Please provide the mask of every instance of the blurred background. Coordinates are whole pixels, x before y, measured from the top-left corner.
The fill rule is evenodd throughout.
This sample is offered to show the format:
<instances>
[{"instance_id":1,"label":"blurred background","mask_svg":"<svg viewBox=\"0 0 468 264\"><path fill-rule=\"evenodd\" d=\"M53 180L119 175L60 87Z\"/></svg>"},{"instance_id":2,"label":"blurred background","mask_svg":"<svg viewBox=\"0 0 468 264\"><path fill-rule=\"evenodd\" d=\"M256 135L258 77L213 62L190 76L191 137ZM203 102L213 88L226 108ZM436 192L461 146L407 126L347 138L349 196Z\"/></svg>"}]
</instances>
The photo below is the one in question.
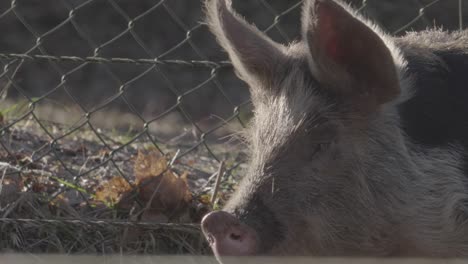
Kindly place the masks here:
<instances>
[{"instance_id":1,"label":"blurred background","mask_svg":"<svg viewBox=\"0 0 468 264\"><path fill-rule=\"evenodd\" d=\"M167 1L141 0L18 0L0 2L0 62L4 71L0 76L0 105L8 106L19 101L34 102L35 114L40 118L65 124L72 124L88 113L92 124L107 129L142 127L146 120L158 119L150 123L151 130L162 139L171 139L188 124L194 123L203 128L227 120L235 113L249 110L248 104L249 94L246 86L235 77L230 67L222 63L227 59L203 23L202 3L198 0L173 0ZM468 3L459 0L347 0L388 32L400 35L409 30L419 30L436 27L454 31L468 24ZM284 43L298 39L300 12L300 1L268 0L233 1L236 9L250 21L266 32L276 41ZM124 58L118 61L97 63L88 61L85 57ZM157 58L161 64L137 64L131 60L143 59L152 60ZM17 58L13 54L53 56L48 58ZM193 66L189 61L202 61ZM69 58L61 60L62 55Z\"/></svg>"}]
</instances>

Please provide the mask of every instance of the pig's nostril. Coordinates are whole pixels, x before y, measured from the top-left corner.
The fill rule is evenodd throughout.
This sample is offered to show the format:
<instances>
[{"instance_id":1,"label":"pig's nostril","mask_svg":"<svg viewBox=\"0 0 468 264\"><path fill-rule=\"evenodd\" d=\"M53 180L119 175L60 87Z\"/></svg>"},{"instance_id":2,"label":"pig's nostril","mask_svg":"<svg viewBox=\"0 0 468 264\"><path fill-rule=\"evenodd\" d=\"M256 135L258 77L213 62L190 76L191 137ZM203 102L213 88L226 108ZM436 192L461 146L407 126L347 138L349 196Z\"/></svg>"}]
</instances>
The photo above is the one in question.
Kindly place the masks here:
<instances>
[{"instance_id":1,"label":"pig's nostril","mask_svg":"<svg viewBox=\"0 0 468 264\"><path fill-rule=\"evenodd\" d=\"M231 233L230 236L231 239L234 240L241 240L241 235L235 234L236 233Z\"/></svg>"},{"instance_id":2,"label":"pig's nostril","mask_svg":"<svg viewBox=\"0 0 468 264\"><path fill-rule=\"evenodd\" d=\"M251 255L257 253L257 238L255 230L240 221L236 217L229 213L221 211L216 211L208 214L202 219L201 224L202 230L215 255L220 256L236 256Z\"/></svg>"}]
</instances>

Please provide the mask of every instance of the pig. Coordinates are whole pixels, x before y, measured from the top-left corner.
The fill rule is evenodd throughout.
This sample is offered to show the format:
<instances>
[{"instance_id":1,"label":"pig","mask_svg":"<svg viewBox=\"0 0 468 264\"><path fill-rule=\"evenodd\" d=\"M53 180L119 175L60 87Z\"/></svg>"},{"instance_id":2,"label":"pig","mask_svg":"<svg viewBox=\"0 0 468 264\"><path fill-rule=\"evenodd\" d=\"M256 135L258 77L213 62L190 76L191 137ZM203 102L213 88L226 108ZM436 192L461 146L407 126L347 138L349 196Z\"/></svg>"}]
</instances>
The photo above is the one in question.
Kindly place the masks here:
<instances>
[{"instance_id":1,"label":"pig","mask_svg":"<svg viewBox=\"0 0 468 264\"><path fill-rule=\"evenodd\" d=\"M468 31L445 32L437 29L408 33L401 37L391 37L346 4L337 0L303 0L300 40L286 45L274 41L235 12L229 0L207 0L205 4L208 24L220 45L227 53L238 76L249 86L255 114L245 134L250 153L248 168L236 191L222 210L209 213L202 219L201 228L215 255L221 260L226 256L366 256L453 257L468 256Z\"/></svg>"}]
</instances>

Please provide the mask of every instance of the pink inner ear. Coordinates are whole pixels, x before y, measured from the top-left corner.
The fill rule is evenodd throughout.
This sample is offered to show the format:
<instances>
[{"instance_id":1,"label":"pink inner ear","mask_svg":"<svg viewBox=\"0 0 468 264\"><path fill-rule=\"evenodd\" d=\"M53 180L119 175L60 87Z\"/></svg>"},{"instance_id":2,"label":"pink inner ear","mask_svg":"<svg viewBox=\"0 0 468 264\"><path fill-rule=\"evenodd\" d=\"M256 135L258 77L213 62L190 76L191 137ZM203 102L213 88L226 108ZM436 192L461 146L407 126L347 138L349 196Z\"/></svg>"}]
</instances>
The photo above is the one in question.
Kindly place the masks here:
<instances>
[{"instance_id":1,"label":"pink inner ear","mask_svg":"<svg viewBox=\"0 0 468 264\"><path fill-rule=\"evenodd\" d=\"M327 43L325 44L326 49L326 53L333 61L338 62L342 60L342 55L339 49L338 42L336 36L330 36Z\"/></svg>"},{"instance_id":2,"label":"pink inner ear","mask_svg":"<svg viewBox=\"0 0 468 264\"><path fill-rule=\"evenodd\" d=\"M325 52L327 56L335 62L338 63L342 62L344 56L343 51L340 47L340 43L339 34L336 24L336 19L339 19L338 14L334 13L332 8L326 4L322 3L317 5L318 23L318 30L321 47L323 47Z\"/></svg>"}]
</instances>

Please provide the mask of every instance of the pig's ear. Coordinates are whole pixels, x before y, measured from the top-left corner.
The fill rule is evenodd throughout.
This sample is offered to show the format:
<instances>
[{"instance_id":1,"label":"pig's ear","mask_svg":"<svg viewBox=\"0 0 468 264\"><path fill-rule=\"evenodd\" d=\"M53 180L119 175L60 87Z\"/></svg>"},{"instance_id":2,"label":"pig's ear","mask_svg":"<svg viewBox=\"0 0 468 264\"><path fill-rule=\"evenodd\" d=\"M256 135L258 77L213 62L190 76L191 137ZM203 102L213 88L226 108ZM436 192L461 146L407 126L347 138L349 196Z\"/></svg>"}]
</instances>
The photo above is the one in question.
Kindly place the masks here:
<instances>
[{"instance_id":1,"label":"pig's ear","mask_svg":"<svg viewBox=\"0 0 468 264\"><path fill-rule=\"evenodd\" d=\"M254 81L265 81L272 77L272 71L273 67L284 60L285 56L283 46L273 41L255 27L249 24L232 10L231 4L231 0L206 0L207 21L211 30L215 35L221 46L227 51L236 71L240 77L242 79L250 84Z\"/></svg>"},{"instance_id":2,"label":"pig's ear","mask_svg":"<svg viewBox=\"0 0 468 264\"><path fill-rule=\"evenodd\" d=\"M328 87L344 100L365 111L373 111L380 105L393 99L400 93L399 79L393 57L388 47L377 33L349 11L344 5L331 0L306 0L303 12L302 23L303 39L307 44L310 52L309 63L313 74L323 85Z\"/></svg>"}]
</instances>

